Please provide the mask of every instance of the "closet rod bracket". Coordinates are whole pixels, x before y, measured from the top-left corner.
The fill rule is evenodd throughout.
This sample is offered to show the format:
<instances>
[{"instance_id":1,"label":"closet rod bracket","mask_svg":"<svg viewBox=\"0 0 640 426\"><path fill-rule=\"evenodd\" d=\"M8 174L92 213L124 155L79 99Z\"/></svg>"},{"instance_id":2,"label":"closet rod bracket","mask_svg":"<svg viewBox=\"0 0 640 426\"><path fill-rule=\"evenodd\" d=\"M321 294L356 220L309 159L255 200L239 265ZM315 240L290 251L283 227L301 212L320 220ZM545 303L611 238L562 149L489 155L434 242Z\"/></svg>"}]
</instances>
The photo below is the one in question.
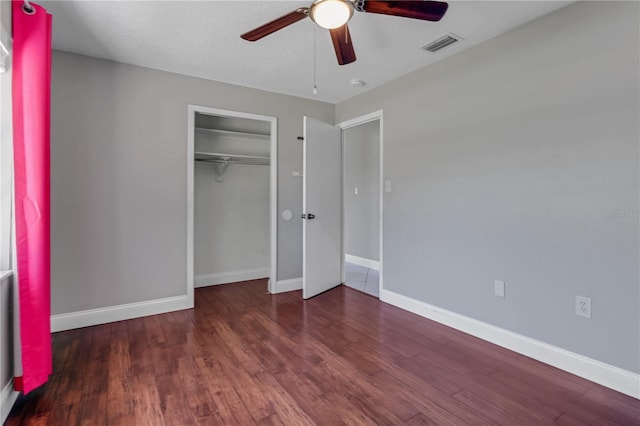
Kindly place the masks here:
<instances>
[{"instance_id":1,"label":"closet rod bracket","mask_svg":"<svg viewBox=\"0 0 640 426\"><path fill-rule=\"evenodd\" d=\"M229 164L230 157L222 157L220 163L216 163L215 166L216 175L215 180L220 183L224 181L224 174Z\"/></svg>"}]
</instances>

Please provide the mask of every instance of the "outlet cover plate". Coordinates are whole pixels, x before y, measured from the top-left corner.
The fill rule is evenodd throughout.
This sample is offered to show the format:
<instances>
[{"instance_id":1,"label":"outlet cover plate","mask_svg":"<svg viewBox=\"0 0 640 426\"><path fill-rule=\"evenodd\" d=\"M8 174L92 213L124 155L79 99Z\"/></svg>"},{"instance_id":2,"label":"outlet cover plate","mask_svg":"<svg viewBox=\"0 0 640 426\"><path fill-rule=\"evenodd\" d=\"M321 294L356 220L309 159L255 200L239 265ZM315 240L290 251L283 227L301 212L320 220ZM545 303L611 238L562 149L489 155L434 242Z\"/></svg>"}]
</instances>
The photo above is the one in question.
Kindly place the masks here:
<instances>
[{"instance_id":1,"label":"outlet cover plate","mask_svg":"<svg viewBox=\"0 0 640 426\"><path fill-rule=\"evenodd\" d=\"M587 318L591 318L591 298L584 296L576 296L575 308L575 312L577 316L579 316Z\"/></svg>"},{"instance_id":2,"label":"outlet cover plate","mask_svg":"<svg viewBox=\"0 0 640 426\"><path fill-rule=\"evenodd\" d=\"M504 298L505 296L505 282L503 281L495 280L494 283L494 292L495 296Z\"/></svg>"}]
</instances>

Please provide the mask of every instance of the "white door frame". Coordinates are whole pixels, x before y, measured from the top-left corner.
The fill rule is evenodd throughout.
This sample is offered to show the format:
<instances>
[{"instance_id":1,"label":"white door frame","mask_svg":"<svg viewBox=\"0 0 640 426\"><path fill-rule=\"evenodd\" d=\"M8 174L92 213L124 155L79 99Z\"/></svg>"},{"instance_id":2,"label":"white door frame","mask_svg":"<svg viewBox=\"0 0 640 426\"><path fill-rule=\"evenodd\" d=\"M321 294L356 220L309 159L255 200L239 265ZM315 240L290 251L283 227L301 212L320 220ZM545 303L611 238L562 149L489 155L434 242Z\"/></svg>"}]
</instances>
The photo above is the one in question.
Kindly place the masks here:
<instances>
[{"instance_id":1,"label":"white door frame","mask_svg":"<svg viewBox=\"0 0 640 426\"><path fill-rule=\"evenodd\" d=\"M383 110L379 110L374 112L342 122L337 125L342 130L342 152L344 153L344 131L351 128L374 121L379 120L380 125L379 156L379 295L382 295L383 285L383 207L384 184L383 162L384 158L383 129ZM344 204L343 202L342 215L342 279L344 283L345 277L344 263L345 251L344 213ZM344 201L344 154L342 156L342 166L343 170L342 177L342 196Z\"/></svg>"},{"instance_id":2,"label":"white door frame","mask_svg":"<svg viewBox=\"0 0 640 426\"><path fill-rule=\"evenodd\" d=\"M275 289L277 274L277 118L275 117L194 105L189 104L188 110L187 167L187 288L187 295L193 308L194 292L194 163L195 141L195 117L196 113L226 117L251 119L270 123L270 259L270 272L268 290L271 294Z\"/></svg>"}]
</instances>

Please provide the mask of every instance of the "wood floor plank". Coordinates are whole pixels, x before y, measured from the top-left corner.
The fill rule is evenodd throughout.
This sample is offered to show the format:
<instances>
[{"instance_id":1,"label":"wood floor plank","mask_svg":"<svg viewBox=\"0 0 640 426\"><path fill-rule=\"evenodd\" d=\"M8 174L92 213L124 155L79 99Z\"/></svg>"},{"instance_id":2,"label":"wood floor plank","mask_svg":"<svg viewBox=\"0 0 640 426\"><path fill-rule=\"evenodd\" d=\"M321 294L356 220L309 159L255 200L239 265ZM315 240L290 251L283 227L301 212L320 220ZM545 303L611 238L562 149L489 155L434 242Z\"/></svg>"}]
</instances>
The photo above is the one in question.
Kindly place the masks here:
<instances>
[{"instance_id":1,"label":"wood floor plank","mask_svg":"<svg viewBox=\"0 0 640 426\"><path fill-rule=\"evenodd\" d=\"M614 410L623 414L633 419L639 419L640 424L640 405L637 400L630 396L615 392L611 392L605 388L598 386L596 387L592 387L584 394L592 403L600 405L602 410Z\"/></svg>"},{"instance_id":2,"label":"wood floor plank","mask_svg":"<svg viewBox=\"0 0 640 426\"><path fill-rule=\"evenodd\" d=\"M142 426L165 425L165 420L161 407L159 391L155 378L155 372L149 356L150 350L148 341L147 330L145 327L145 318L127 321L129 340L129 352L131 367L131 387L136 390L133 394L134 414L133 423Z\"/></svg>"},{"instance_id":3,"label":"wood floor plank","mask_svg":"<svg viewBox=\"0 0 640 426\"><path fill-rule=\"evenodd\" d=\"M489 393L480 395L465 389L453 395L453 397L474 410L481 411L483 415L498 423L502 423L506 420L511 424L534 424L539 425L552 424L555 419L546 418L538 413L534 406L527 407L521 405L504 397Z\"/></svg>"},{"instance_id":4,"label":"wood floor plank","mask_svg":"<svg viewBox=\"0 0 640 426\"><path fill-rule=\"evenodd\" d=\"M58 383L57 397L48 422L49 425L68 424L80 424L81 420L78 416L78 412L81 407L81 396L84 385L83 381L88 368L88 364L87 349L91 347L94 333L97 328L83 328L76 331L75 337L70 347L69 360L69 364L63 371L59 377L59 380L49 383ZM54 371L59 366L54 365ZM46 387L51 386L48 383Z\"/></svg>"},{"instance_id":5,"label":"wood floor plank","mask_svg":"<svg viewBox=\"0 0 640 426\"><path fill-rule=\"evenodd\" d=\"M487 425L496 424L479 412L473 412L466 410L464 405L450 396L433 387L428 383L422 383L416 384L413 380L406 381L398 380L395 373L392 375L383 370L370 377L371 382L387 394L401 398L418 410L417 415L422 414L420 420L442 425L469 425L480 424ZM416 416L412 416L408 421Z\"/></svg>"},{"instance_id":6,"label":"wood floor plank","mask_svg":"<svg viewBox=\"0 0 640 426\"><path fill-rule=\"evenodd\" d=\"M298 371L285 370L276 374L275 377L284 389L297 389L291 395L296 401L299 406L303 410L313 419L316 424L329 426L343 424L372 424L374 420L363 414L358 416L356 408L348 399L339 397L332 393L326 393L317 386L316 383L307 377L305 373Z\"/></svg>"},{"instance_id":7,"label":"wood floor plank","mask_svg":"<svg viewBox=\"0 0 640 426\"><path fill-rule=\"evenodd\" d=\"M200 372L195 360L192 356L185 356L178 360L178 364L177 375L187 397L186 403L196 422L200 423L207 419L218 420L218 408L211 394L211 390L206 381L202 380L200 376Z\"/></svg>"},{"instance_id":8,"label":"wood floor plank","mask_svg":"<svg viewBox=\"0 0 640 426\"><path fill-rule=\"evenodd\" d=\"M616 425L636 425L640 424L639 418L625 410L615 410L602 403L602 397L590 398L584 395L564 392L564 389L547 388L547 392L555 397L551 400L544 400L544 394L538 393L531 399L540 401L547 406L553 407L575 418L579 419L587 424ZM514 377L500 371L492 374L492 378L501 381L502 383L515 389L521 389L527 386L532 386L531 382L538 386L542 385L539 381L532 378L526 380ZM607 394L617 394L617 392L602 388ZM638 401L638 405L640 408L640 401Z\"/></svg>"},{"instance_id":9,"label":"wood floor plank","mask_svg":"<svg viewBox=\"0 0 640 426\"><path fill-rule=\"evenodd\" d=\"M252 281L195 289L195 309L57 333L53 337L54 372L48 384L18 400L5 425L154 425L323 425L422 424L451 426L468 425L640 425L640 401L384 303L343 285L309 300L303 300L299 291L274 295L266 294L266 280Z\"/></svg>"},{"instance_id":10,"label":"wood floor plank","mask_svg":"<svg viewBox=\"0 0 640 426\"><path fill-rule=\"evenodd\" d=\"M246 406L249 401L252 407L252 416L256 422L269 422L277 419L288 422L288 424L314 424L309 417L292 402L293 398L285 391L261 363L261 357L257 354L243 350L244 344L252 340L252 336L258 333L253 333L244 340L234 329L241 323L242 316L237 316L233 322L236 326L227 326L222 323L218 323L215 332L218 341L227 343L223 345L219 345L221 352L219 359L224 369L232 370L231 359L234 365L241 366L231 378L237 388L243 390L239 394L240 398L244 400Z\"/></svg>"},{"instance_id":11,"label":"wood floor plank","mask_svg":"<svg viewBox=\"0 0 640 426\"><path fill-rule=\"evenodd\" d=\"M107 424L112 425L126 425L134 416L134 412L133 393L131 375L131 365L129 349L129 339L127 325L125 322L112 323L108 372L107 401Z\"/></svg>"},{"instance_id":12,"label":"wood floor plank","mask_svg":"<svg viewBox=\"0 0 640 426\"><path fill-rule=\"evenodd\" d=\"M26 397L19 400L19 405L26 404L31 405L32 408L24 411L21 417L9 418L5 424L8 426L26 423L34 425L43 425L50 424L54 412L56 412L56 404L55 402L56 392L60 384L60 380L65 371L68 366L68 360L71 349L71 345L75 338L76 330L70 330L53 336L53 345L61 349L53 353L53 361L54 369L51 378L53 385L40 388L36 390ZM26 420L23 422L23 416Z\"/></svg>"},{"instance_id":13,"label":"wood floor plank","mask_svg":"<svg viewBox=\"0 0 640 426\"><path fill-rule=\"evenodd\" d=\"M108 393L104 391L108 389L109 377L109 363L111 330L112 324L108 324L102 327L94 328L93 338L88 349L86 367L84 370L83 383L83 388L81 396L81 406L78 415L79 423L85 425L93 425L97 426L106 425L107 419L107 399Z\"/></svg>"},{"instance_id":14,"label":"wood floor plank","mask_svg":"<svg viewBox=\"0 0 640 426\"><path fill-rule=\"evenodd\" d=\"M482 398L467 390L463 388L463 390L453 395L453 398L461 402L468 407L468 409L475 411L482 412L482 415L490 419L497 424L545 424L531 421L527 422L517 417L507 409L496 404L492 404Z\"/></svg>"},{"instance_id":15,"label":"wood floor plank","mask_svg":"<svg viewBox=\"0 0 640 426\"><path fill-rule=\"evenodd\" d=\"M560 416L556 419L555 424L565 426L583 426L598 425L597 420L593 419L590 421L586 421L577 419L565 413Z\"/></svg>"},{"instance_id":16,"label":"wood floor plank","mask_svg":"<svg viewBox=\"0 0 640 426\"><path fill-rule=\"evenodd\" d=\"M212 357L199 357L195 359L196 364L199 368L200 376L209 388L209 393L216 408L216 412L215 417L221 419L220 424L236 424L241 425L254 423L255 421L249 410L240 397L233 381L229 379L222 366Z\"/></svg>"}]
</instances>

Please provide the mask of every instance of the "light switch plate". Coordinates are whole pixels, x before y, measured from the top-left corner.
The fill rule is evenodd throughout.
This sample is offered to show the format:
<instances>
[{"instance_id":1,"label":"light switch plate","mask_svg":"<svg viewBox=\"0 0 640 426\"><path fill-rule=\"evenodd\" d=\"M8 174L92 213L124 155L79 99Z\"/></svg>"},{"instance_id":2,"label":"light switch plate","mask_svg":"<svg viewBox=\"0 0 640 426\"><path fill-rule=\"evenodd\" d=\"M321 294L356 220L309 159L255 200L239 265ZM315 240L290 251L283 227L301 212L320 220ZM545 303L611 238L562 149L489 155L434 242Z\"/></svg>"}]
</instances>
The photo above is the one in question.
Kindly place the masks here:
<instances>
[{"instance_id":1,"label":"light switch plate","mask_svg":"<svg viewBox=\"0 0 640 426\"><path fill-rule=\"evenodd\" d=\"M494 292L495 296L501 297L504 298L505 296L505 282L503 281L495 280L494 283Z\"/></svg>"},{"instance_id":2,"label":"light switch plate","mask_svg":"<svg viewBox=\"0 0 640 426\"><path fill-rule=\"evenodd\" d=\"M392 191L391 186L391 180L385 180L385 192L390 192Z\"/></svg>"}]
</instances>

